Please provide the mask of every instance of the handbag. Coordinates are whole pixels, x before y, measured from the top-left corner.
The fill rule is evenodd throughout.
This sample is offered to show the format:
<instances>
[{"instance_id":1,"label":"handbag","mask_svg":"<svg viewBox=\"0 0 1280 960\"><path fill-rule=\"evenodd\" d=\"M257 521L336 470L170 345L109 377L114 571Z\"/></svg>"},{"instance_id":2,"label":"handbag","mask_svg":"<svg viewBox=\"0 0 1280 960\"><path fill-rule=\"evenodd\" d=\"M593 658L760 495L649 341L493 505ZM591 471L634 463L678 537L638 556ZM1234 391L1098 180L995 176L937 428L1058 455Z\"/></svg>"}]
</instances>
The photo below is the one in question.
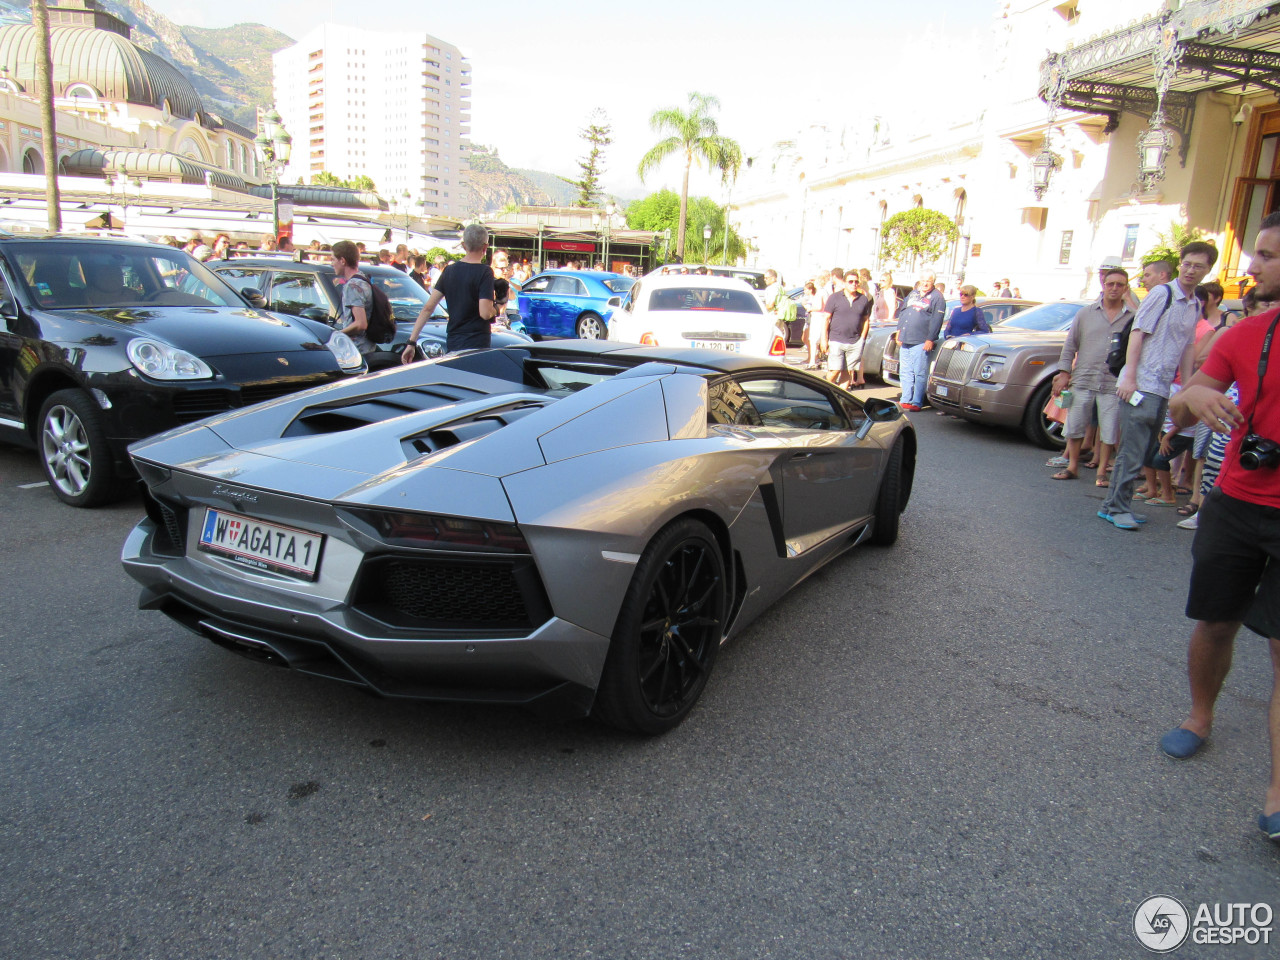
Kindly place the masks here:
<instances>
[{"instance_id":1,"label":"handbag","mask_svg":"<svg viewBox=\"0 0 1280 960\"><path fill-rule=\"evenodd\" d=\"M1044 415L1051 420L1065 425L1068 413L1068 409L1063 407L1058 404L1056 395L1051 394L1044 408Z\"/></svg>"}]
</instances>

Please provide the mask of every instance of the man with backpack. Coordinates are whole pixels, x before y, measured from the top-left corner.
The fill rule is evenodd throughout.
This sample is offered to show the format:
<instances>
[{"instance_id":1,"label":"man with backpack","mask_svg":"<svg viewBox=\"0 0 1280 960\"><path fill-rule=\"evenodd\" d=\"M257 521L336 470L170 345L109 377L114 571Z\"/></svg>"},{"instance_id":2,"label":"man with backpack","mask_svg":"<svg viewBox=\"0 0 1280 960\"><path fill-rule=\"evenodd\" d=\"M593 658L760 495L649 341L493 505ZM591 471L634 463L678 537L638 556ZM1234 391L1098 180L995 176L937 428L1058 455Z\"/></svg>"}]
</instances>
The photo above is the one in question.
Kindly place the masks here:
<instances>
[{"instance_id":1,"label":"man with backpack","mask_svg":"<svg viewBox=\"0 0 1280 960\"><path fill-rule=\"evenodd\" d=\"M343 325L339 330L349 336L362 355L372 354L377 347L367 334L373 307L372 285L359 273L359 251L352 241L342 240L334 244L331 253L331 262L337 279L342 282L341 314Z\"/></svg>"},{"instance_id":2,"label":"man with backpack","mask_svg":"<svg viewBox=\"0 0 1280 960\"><path fill-rule=\"evenodd\" d=\"M1167 409L1172 383L1178 373L1185 384L1193 373L1195 346L1194 335L1201 308L1194 291L1217 260L1216 246L1196 240L1182 247L1177 282L1167 282L1150 290L1140 306L1129 335L1124 365L1118 376L1116 393L1121 403L1119 445L1109 491L1097 516L1121 530L1136 530L1146 518L1131 511L1134 482L1155 451Z\"/></svg>"}]
</instances>

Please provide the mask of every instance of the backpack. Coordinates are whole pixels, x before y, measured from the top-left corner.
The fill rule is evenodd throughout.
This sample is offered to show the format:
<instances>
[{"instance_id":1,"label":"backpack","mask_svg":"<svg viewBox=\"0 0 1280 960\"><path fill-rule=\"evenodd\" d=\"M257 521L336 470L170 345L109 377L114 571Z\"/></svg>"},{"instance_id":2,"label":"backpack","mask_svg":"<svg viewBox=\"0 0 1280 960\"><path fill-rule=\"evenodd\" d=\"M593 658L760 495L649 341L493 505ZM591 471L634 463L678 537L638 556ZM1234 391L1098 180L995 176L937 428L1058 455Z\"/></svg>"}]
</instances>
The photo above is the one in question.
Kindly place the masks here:
<instances>
[{"instance_id":1,"label":"backpack","mask_svg":"<svg viewBox=\"0 0 1280 960\"><path fill-rule=\"evenodd\" d=\"M774 304L777 321L782 324L788 324L796 320L798 315L797 304L791 297L787 296L783 288L779 284L779 290Z\"/></svg>"},{"instance_id":2,"label":"backpack","mask_svg":"<svg viewBox=\"0 0 1280 960\"><path fill-rule=\"evenodd\" d=\"M384 290L372 281L368 274L360 273L358 275L369 284L372 294L372 305L367 320L366 337L371 343L378 344L390 343L395 339L396 327L390 300Z\"/></svg>"},{"instance_id":3,"label":"backpack","mask_svg":"<svg viewBox=\"0 0 1280 960\"><path fill-rule=\"evenodd\" d=\"M1113 376L1119 376L1127 361L1127 354L1131 331L1136 315L1125 324L1122 330L1111 334L1109 349L1106 359L1107 368ZM1165 283L1162 287L1166 291L1168 298L1165 306L1157 320L1157 324L1170 309L1174 297L1169 285Z\"/></svg>"}]
</instances>

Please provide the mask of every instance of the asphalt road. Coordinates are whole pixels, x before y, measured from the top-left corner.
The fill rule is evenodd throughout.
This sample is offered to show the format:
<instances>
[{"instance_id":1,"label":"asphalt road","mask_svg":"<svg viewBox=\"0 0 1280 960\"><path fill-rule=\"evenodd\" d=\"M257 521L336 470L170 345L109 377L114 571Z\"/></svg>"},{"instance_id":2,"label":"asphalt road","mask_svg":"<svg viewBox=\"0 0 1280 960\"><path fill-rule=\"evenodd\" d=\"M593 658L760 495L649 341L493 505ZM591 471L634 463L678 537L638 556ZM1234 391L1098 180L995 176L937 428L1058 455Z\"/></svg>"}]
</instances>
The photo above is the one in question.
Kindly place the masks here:
<instances>
[{"instance_id":1,"label":"asphalt road","mask_svg":"<svg viewBox=\"0 0 1280 960\"><path fill-rule=\"evenodd\" d=\"M1280 914L1280 853L1255 827L1267 769L1266 716L1271 674L1261 638L1242 634L1210 747L1183 765L1160 756L1156 741L1186 711L1184 598L1191 536L1163 509L1137 534L1117 531L1093 517L1101 494L1089 482L1051 483L1044 453L1012 435L925 413L916 415L922 446L914 494L894 549L860 548L809 580L723 651L702 702L684 725L659 740L625 737L585 721L553 722L512 710L393 702L235 657L135 605L137 590L118 565L119 544L142 511L136 499L94 512L64 508L42 487L34 454L0 445L0 762L0 957L35 958L570 958L1141 957L1132 914L1147 896L1167 893L1186 904L1267 902ZM1275 956L1276 947L1187 945L1176 957Z\"/></svg>"}]
</instances>

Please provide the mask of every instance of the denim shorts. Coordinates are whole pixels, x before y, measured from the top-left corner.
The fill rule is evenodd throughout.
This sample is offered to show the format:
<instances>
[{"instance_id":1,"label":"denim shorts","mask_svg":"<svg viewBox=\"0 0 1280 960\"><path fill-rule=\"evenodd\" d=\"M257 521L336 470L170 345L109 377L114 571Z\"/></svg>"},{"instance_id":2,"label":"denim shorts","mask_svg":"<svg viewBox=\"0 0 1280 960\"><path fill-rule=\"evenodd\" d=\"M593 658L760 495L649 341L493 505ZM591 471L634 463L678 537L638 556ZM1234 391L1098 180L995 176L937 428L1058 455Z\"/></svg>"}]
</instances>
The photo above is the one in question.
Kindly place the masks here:
<instances>
[{"instance_id":1,"label":"denim shorts","mask_svg":"<svg viewBox=\"0 0 1280 960\"><path fill-rule=\"evenodd\" d=\"M1280 638L1280 508L1263 506L1232 497L1216 487L1207 495L1199 513L1199 523L1192 548L1193 563L1185 615L1192 619L1206 621L1242 621L1253 631L1265 637Z\"/></svg>"}]
</instances>

